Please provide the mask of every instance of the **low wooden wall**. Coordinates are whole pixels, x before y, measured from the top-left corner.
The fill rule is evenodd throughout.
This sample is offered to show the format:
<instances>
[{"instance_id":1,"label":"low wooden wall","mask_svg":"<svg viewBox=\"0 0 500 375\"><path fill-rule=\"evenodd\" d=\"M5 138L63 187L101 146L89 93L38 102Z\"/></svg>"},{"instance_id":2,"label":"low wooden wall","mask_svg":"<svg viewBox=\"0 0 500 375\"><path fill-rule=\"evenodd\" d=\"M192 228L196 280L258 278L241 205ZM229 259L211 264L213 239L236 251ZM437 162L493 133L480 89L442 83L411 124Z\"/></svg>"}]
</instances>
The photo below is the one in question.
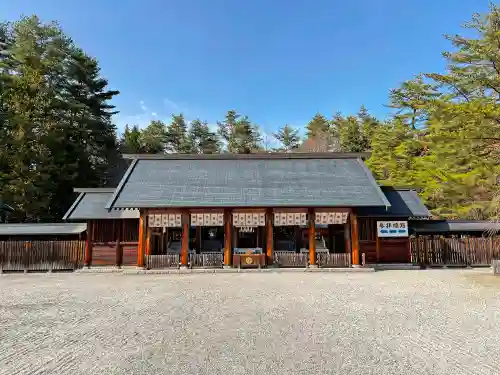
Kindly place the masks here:
<instances>
[{"instance_id":1,"label":"low wooden wall","mask_svg":"<svg viewBox=\"0 0 500 375\"><path fill-rule=\"evenodd\" d=\"M138 242L119 242L117 248L117 242L96 242L92 244L92 259L91 266L133 266L137 265Z\"/></svg>"},{"instance_id":2,"label":"low wooden wall","mask_svg":"<svg viewBox=\"0 0 500 375\"><path fill-rule=\"evenodd\" d=\"M409 242L409 238L379 238L379 253L377 259L377 249L376 240L365 241L359 240L360 254L365 254L365 262L369 264L380 263L410 263L411 261Z\"/></svg>"},{"instance_id":3,"label":"low wooden wall","mask_svg":"<svg viewBox=\"0 0 500 375\"><path fill-rule=\"evenodd\" d=\"M411 238L411 251L413 263L428 266L490 266L493 259L500 259L500 237L478 238L454 238L432 237L422 237Z\"/></svg>"},{"instance_id":4,"label":"low wooden wall","mask_svg":"<svg viewBox=\"0 0 500 375\"><path fill-rule=\"evenodd\" d=\"M25 241L19 240L17 241L0 241L0 270L5 271L38 271L73 270L83 267L85 241Z\"/></svg>"}]
</instances>

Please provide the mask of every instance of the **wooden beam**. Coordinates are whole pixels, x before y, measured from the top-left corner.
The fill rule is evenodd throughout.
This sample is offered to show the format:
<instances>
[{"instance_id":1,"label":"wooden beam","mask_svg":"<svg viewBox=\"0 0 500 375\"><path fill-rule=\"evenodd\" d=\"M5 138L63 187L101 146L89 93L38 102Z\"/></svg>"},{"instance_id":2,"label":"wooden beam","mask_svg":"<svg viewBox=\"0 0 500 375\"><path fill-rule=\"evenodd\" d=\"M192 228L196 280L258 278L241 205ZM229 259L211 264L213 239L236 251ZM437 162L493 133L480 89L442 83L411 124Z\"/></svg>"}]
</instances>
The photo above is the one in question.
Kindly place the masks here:
<instances>
[{"instance_id":1,"label":"wooden beam","mask_svg":"<svg viewBox=\"0 0 500 375\"><path fill-rule=\"evenodd\" d=\"M190 218L189 211L183 211L182 216L182 226L181 249L181 262L180 262L182 267L187 267L188 263L189 245Z\"/></svg>"},{"instance_id":2,"label":"wooden beam","mask_svg":"<svg viewBox=\"0 0 500 375\"><path fill-rule=\"evenodd\" d=\"M138 245L137 258L138 256L137 263L137 267L145 267L145 259L144 255L145 255L146 242L147 220L147 210L141 210L139 221L139 230Z\"/></svg>"},{"instance_id":3,"label":"wooden beam","mask_svg":"<svg viewBox=\"0 0 500 375\"><path fill-rule=\"evenodd\" d=\"M231 255L232 253L232 214L230 210L225 210L224 213L224 265L229 267L232 263Z\"/></svg>"},{"instance_id":4,"label":"wooden beam","mask_svg":"<svg viewBox=\"0 0 500 375\"><path fill-rule=\"evenodd\" d=\"M309 255L310 265L312 266L316 266L316 251L315 244L316 246L315 231L315 214L314 209L310 209L308 214L309 226L309 231L308 235L309 239Z\"/></svg>"},{"instance_id":5,"label":"wooden beam","mask_svg":"<svg viewBox=\"0 0 500 375\"><path fill-rule=\"evenodd\" d=\"M355 212L351 212L350 217L351 234L352 256L352 264L358 266L360 265L359 242L358 231L358 223L357 216Z\"/></svg>"},{"instance_id":6,"label":"wooden beam","mask_svg":"<svg viewBox=\"0 0 500 375\"><path fill-rule=\"evenodd\" d=\"M267 264L272 264L273 262L273 222L272 217L273 219L273 213L272 209L268 209L266 213L266 248L267 260Z\"/></svg>"},{"instance_id":7,"label":"wooden beam","mask_svg":"<svg viewBox=\"0 0 500 375\"><path fill-rule=\"evenodd\" d=\"M85 249L85 255L84 260L85 266L90 267L92 262L92 258L93 236L93 231L94 223L93 219L88 221L87 229L87 233Z\"/></svg>"}]
</instances>

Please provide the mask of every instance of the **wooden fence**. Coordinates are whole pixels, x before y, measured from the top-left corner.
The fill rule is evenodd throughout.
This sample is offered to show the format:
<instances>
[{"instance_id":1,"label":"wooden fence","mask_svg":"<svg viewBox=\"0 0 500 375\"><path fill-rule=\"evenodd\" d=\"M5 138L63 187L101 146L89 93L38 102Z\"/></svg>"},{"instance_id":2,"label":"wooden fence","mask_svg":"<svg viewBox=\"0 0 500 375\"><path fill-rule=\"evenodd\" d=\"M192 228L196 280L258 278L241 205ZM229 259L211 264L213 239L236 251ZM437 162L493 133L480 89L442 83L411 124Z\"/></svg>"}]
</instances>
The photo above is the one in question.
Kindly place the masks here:
<instances>
[{"instance_id":1,"label":"wooden fence","mask_svg":"<svg viewBox=\"0 0 500 375\"><path fill-rule=\"evenodd\" d=\"M478 238L454 238L432 237L418 237L410 239L411 255L412 263L427 266L491 266L492 260L500 258L500 237Z\"/></svg>"},{"instance_id":2,"label":"wooden fence","mask_svg":"<svg viewBox=\"0 0 500 375\"><path fill-rule=\"evenodd\" d=\"M41 271L74 270L83 267L85 242L83 241L19 241L0 241L0 271Z\"/></svg>"},{"instance_id":3,"label":"wooden fence","mask_svg":"<svg viewBox=\"0 0 500 375\"><path fill-rule=\"evenodd\" d=\"M319 267L327 268L342 267L351 267L351 253L317 253L317 263Z\"/></svg>"},{"instance_id":4,"label":"wooden fence","mask_svg":"<svg viewBox=\"0 0 500 375\"><path fill-rule=\"evenodd\" d=\"M201 267L212 268L222 268L224 263L224 256L223 252L203 252L199 254L191 253L189 255L189 264L191 268Z\"/></svg>"},{"instance_id":5,"label":"wooden fence","mask_svg":"<svg viewBox=\"0 0 500 375\"><path fill-rule=\"evenodd\" d=\"M176 268L180 266L180 254L165 254L163 255L149 255L145 256L146 263L146 267L149 269Z\"/></svg>"}]
</instances>

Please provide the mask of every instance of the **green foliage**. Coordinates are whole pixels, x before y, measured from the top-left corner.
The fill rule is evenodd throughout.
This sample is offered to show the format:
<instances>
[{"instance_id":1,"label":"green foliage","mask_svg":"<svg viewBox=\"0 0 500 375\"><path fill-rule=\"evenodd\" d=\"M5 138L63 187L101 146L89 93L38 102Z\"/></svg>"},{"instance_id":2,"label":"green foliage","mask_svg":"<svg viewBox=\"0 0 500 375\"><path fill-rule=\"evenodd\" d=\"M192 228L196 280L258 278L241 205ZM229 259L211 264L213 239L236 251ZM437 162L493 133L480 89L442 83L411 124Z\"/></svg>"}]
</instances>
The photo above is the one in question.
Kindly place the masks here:
<instances>
[{"instance_id":1,"label":"green foliage","mask_svg":"<svg viewBox=\"0 0 500 375\"><path fill-rule=\"evenodd\" d=\"M282 145L276 151L283 152L291 152L297 149L300 145L300 141L299 130L294 128L289 125L285 125L272 135L276 138L276 140Z\"/></svg>"},{"instance_id":2,"label":"green foliage","mask_svg":"<svg viewBox=\"0 0 500 375\"><path fill-rule=\"evenodd\" d=\"M182 114L173 115L169 123L154 120L142 130L136 125L126 127L118 142L111 119L114 108L108 103L119 92L108 89L108 83L101 75L98 62L76 46L55 23L44 24L36 17L27 17L13 23L0 24L0 196L16 207L16 220L58 220L73 200L72 188L83 186L104 186L109 177L109 171L119 164L119 153L247 153L268 151L258 127L247 117L231 109L213 132L207 122L197 119L189 123ZM372 152L367 164L381 184L397 186L412 186L419 189L421 196L436 216L455 218L500 218L500 190L498 186L500 157L500 7L493 4L486 15L475 14L466 27L474 32L473 36L447 36L454 50L443 54L449 65L445 73L426 73L404 82L389 92L388 107L394 109L393 117L383 121L369 114L363 105L357 114L335 114L331 119L318 112L306 125L302 139L300 130L287 125L277 130L274 136L281 145L272 151L287 152Z\"/></svg>"}]
</instances>

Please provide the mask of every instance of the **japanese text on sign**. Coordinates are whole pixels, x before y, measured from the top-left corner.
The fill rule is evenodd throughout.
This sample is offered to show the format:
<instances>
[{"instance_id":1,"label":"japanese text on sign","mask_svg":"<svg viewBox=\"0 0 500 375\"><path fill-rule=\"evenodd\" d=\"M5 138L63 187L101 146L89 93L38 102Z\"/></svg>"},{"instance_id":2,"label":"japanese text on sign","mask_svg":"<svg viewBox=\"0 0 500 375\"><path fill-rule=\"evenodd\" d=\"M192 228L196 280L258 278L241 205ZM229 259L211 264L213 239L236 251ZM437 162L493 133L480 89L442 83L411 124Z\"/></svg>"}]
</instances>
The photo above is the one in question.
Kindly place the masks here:
<instances>
[{"instance_id":1,"label":"japanese text on sign","mask_svg":"<svg viewBox=\"0 0 500 375\"><path fill-rule=\"evenodd\" d=\"M377 237L408 237L408 225L407 221L378 221L377 224Z\"/></svg>"}]
</instances>

